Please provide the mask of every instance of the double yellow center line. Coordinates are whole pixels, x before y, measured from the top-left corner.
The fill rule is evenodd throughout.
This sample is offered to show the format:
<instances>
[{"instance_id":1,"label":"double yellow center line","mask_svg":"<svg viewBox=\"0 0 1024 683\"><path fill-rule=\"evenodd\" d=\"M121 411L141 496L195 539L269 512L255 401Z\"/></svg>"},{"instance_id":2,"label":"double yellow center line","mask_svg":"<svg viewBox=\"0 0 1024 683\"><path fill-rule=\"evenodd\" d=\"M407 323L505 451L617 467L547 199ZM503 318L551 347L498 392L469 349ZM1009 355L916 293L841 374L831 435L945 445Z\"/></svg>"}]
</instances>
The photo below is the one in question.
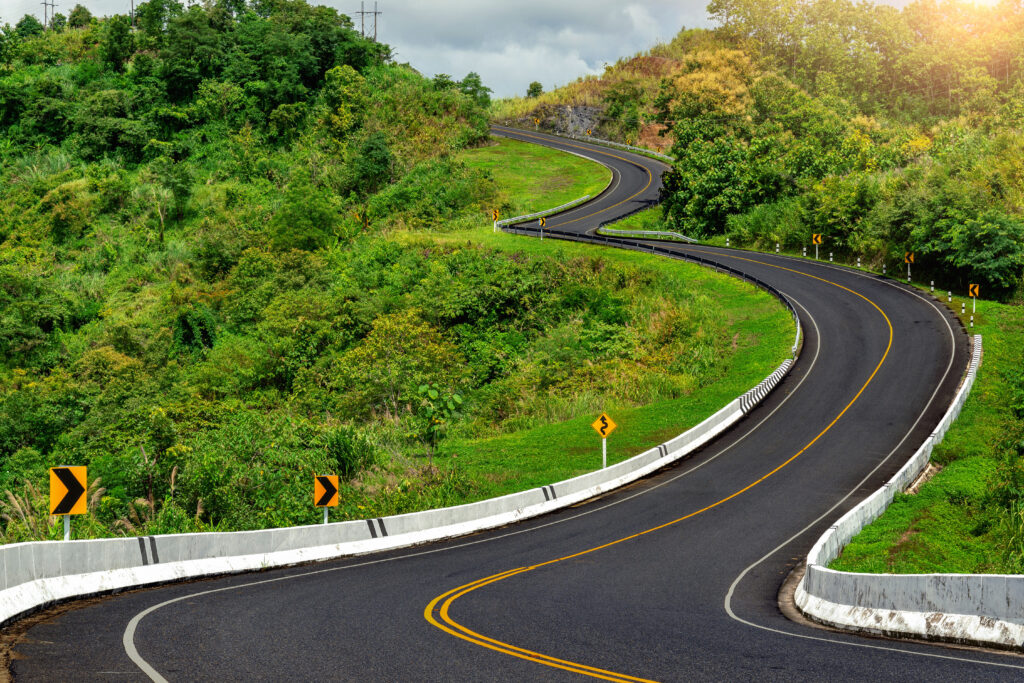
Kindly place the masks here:
<instances>
[{"instance_id":1,"label":"double yellow center line","mask_svg":"<svg viewBox=\"0 0 1024 683\"><path fill-rule=\"evenodd\" d=\"M888 341L884 353L867 380L850 401L821 432L788 459L739 490L707 506L668 522L616 540L568 555L526 567L522 567L486 577L455 588L433 599L424 609L424 618L434 626L454 636L492 650L540 664L566 670L600 679L616 681L642 681L647 680L562 659L516 646L478 633L456 622L450 615L450 607L457 599L486 586L550 565L577 558L675 525L719 506L745 493L783 469L804 453L832 428L858 400L877 375L892 348L893 330L891 320L877 304L862 294L830 280L789 268L748 258L718 254L725 257L778 269L807 277L846 291L864 300L880 313L888 328Z\"/></svg>"}]
</instances>

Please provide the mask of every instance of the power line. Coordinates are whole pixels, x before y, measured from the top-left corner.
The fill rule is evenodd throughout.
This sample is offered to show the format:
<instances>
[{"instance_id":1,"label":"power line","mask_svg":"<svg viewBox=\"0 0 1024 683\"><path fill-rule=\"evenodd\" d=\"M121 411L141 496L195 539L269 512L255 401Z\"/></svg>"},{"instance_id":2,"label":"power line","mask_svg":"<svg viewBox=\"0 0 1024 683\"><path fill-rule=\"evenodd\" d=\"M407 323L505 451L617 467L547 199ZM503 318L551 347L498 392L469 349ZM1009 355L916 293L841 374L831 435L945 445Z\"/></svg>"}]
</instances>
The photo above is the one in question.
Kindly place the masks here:
<instances>
[{"instance_id":1,"label":"power line","mask_svg":"<svg viewBox=\"0 0 1024 683\"><path fill-rule=\"evenodd\" d=\"M361 36L365 38L365 31L366 15L373 15L373 39L375 43L377 40L377 16L383 13L378 10L378 2L375 0L373 10L365 10L365 3L361 2L359 11L353 14L360 14Z\"/></svg>"},{"instance_id":2,"label":"power line","mask_svg":"<svg viewBox=\"0 0 1024 683\"><path fill-rule=\"evenodd\" d=\"M44 21L43 23L44 27L49 27L54 17L55 11L50 11L48 16L47 10L55 10L56 4L51 0L44 0L39 4L42 4L44 8Z\"/></svg>"}]
</instances>

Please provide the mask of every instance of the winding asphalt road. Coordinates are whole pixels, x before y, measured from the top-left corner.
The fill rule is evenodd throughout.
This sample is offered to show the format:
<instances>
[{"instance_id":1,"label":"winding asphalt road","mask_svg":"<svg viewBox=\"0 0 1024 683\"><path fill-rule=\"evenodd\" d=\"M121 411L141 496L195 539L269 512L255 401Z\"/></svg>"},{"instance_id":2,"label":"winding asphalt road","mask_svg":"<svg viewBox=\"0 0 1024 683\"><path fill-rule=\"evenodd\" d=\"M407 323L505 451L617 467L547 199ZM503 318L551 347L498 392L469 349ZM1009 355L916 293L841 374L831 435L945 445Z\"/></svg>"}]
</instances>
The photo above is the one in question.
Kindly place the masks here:
<instances>
[{"instance_id":1,"label":"winding asphalt road","mask_svg":"<svg viewBox=\"0 0 1024 683\"><path fill-rule=\"evenodd\" d=\"M11 669L18 680L480 680L571 680L586 676L616 680L1004 680L1024 676L1024 659L1007 655L858 637L821 630L788 620L778 608L779 587L822 530L893 473L925 438L949 402L967 364L966 336L943 306L896 283L813 262L694 245L674 247L681 253L713 257L774 285L795 301L807 337L795 368L765 402L735 428L682 463L596 501L504 529L403 551L138 591L98 601L43 621L28 631ZM614 168L613 186L593 203L547 220L549 230L584 235L613 215L629 211L656 197L662 165L647 158L539 134L501 129L496 132L590 156Z\"/></svg>"}]
</instances>

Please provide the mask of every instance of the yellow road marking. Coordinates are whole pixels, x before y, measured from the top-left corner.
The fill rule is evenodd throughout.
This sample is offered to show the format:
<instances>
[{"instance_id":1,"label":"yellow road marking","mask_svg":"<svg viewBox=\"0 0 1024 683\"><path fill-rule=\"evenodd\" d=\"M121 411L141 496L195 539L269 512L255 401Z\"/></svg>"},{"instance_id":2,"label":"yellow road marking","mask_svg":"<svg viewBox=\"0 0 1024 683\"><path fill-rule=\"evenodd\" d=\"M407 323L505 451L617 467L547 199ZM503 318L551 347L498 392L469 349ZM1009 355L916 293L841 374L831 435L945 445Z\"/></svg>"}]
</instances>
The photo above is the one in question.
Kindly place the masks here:
<instances>
[{"instance_id":1,"label":"yellow road marking","mask_svg":"<svg viewBox=\"0 0 1024 683\"><path fill-rule=\"evenodd\" d=\"M758 264L794 273L823 282L844 290L866 301L880 313L886 322L889 331L887 347L872 373L853 398L823 430L795 454L753 482L731 494L705 507L671 521L613 541L562 557L486 577L451 590L437 597L425 607L424 616L429 623L454 636L481 646L509 655L544 665L567 670L600 679L622 681L641 681L645 680L546 655L478 634L455 621L449 614L450 605L459 598L482 587L547 566L583 556L672 526L715 508L743 494L783 469L805 452L835 425L860 397L874 379L890 352L893 340L893 329L891 321L882 309L869 298L849 288L821 277L782 266L737 256L717 254L721 256ZM433 616L436 610L444 624L440 622ZM711 253L706 250L696 250L705 253Z\"/></svg>"}]
</instances>

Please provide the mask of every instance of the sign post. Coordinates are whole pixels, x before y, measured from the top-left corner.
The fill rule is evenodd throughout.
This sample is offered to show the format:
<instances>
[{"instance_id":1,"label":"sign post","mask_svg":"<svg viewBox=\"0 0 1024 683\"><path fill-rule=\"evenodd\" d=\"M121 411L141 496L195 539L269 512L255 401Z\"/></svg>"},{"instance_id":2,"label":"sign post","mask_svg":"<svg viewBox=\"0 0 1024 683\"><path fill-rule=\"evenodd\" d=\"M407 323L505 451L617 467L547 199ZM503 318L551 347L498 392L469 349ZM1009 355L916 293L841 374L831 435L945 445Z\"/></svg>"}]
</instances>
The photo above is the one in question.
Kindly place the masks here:
<instances>
[{"instance_id":1,"label":"sign post","mask_svg":"<svg viewBox=\"0 0 1024 683\"><path fill-rule=\"evenodd\" d=\"M818 246L822 244L823 240L822 234L817 233L812 235L812 242L815 246L815 258L817 261L819 257Z\"/></svg>"},{"instance_id":2,"label":"sign post","mask_svg":"<svg viewBox=\"0 0 1024 683\"><path fill-rule=\"evenodd\" d=\"M976 299L979 294L980 288L979 284L969 284L968 289L968 293L972 300L972 314L976 313Z\"/></svg>"},{"instance_id":3,"label":"sign post","mask_svg":"<svg viewBox=\"0 0 1024 683\"><path fill-rule=\"evenodd\" d=\"M339 505L338 475L314 475L314 503L316 507L323 507L323 524L328 524L328 517L329 507L334 507Z\"/></svg>"},{"instance_id":4,"label":"sign post","mask_svg":"<svg viewBox=\"0 0 1024 683\"><path fill-rule=\"evenodd\" d=\"M607 467L607 437L617 426L606 413L602 413L595 422L591 425L602 438L602 469Z\"/></svg>"},{"instance_id":5,"label":"sign post","mask_svg":"<svg viewBox=\"0 0 1024 683\"><path fill-rule=\"evenodd\" d=\"M544 228L546 225L546 218L544 217L540 217L538 223L539 221L540 231L540 239L543 240Z\"/></svg>"},{"instance_id":6,"label":"sign post","mask_svg":"<svg viewBox=\"0 0 1024 683\"><path fill-rule=\"evenodd\" d=\"M64 516L64 541L70 541L70 515L87 514L87 502L85 494L87 489L87 468L83 466L64 466L50 468L50 514Z\"/></svg>"},{"instance_id":7,"label":"sign post","mask_svg":"<svg viewBox=\"0 0 1024 683\"><path fill-rule=\"evenodd\" d=\"M910 264L914 263L914 252L906 251L904 260L907 265L907 278L908 284L911 280L911 273Z\"/></svg>"}]
</instances>

